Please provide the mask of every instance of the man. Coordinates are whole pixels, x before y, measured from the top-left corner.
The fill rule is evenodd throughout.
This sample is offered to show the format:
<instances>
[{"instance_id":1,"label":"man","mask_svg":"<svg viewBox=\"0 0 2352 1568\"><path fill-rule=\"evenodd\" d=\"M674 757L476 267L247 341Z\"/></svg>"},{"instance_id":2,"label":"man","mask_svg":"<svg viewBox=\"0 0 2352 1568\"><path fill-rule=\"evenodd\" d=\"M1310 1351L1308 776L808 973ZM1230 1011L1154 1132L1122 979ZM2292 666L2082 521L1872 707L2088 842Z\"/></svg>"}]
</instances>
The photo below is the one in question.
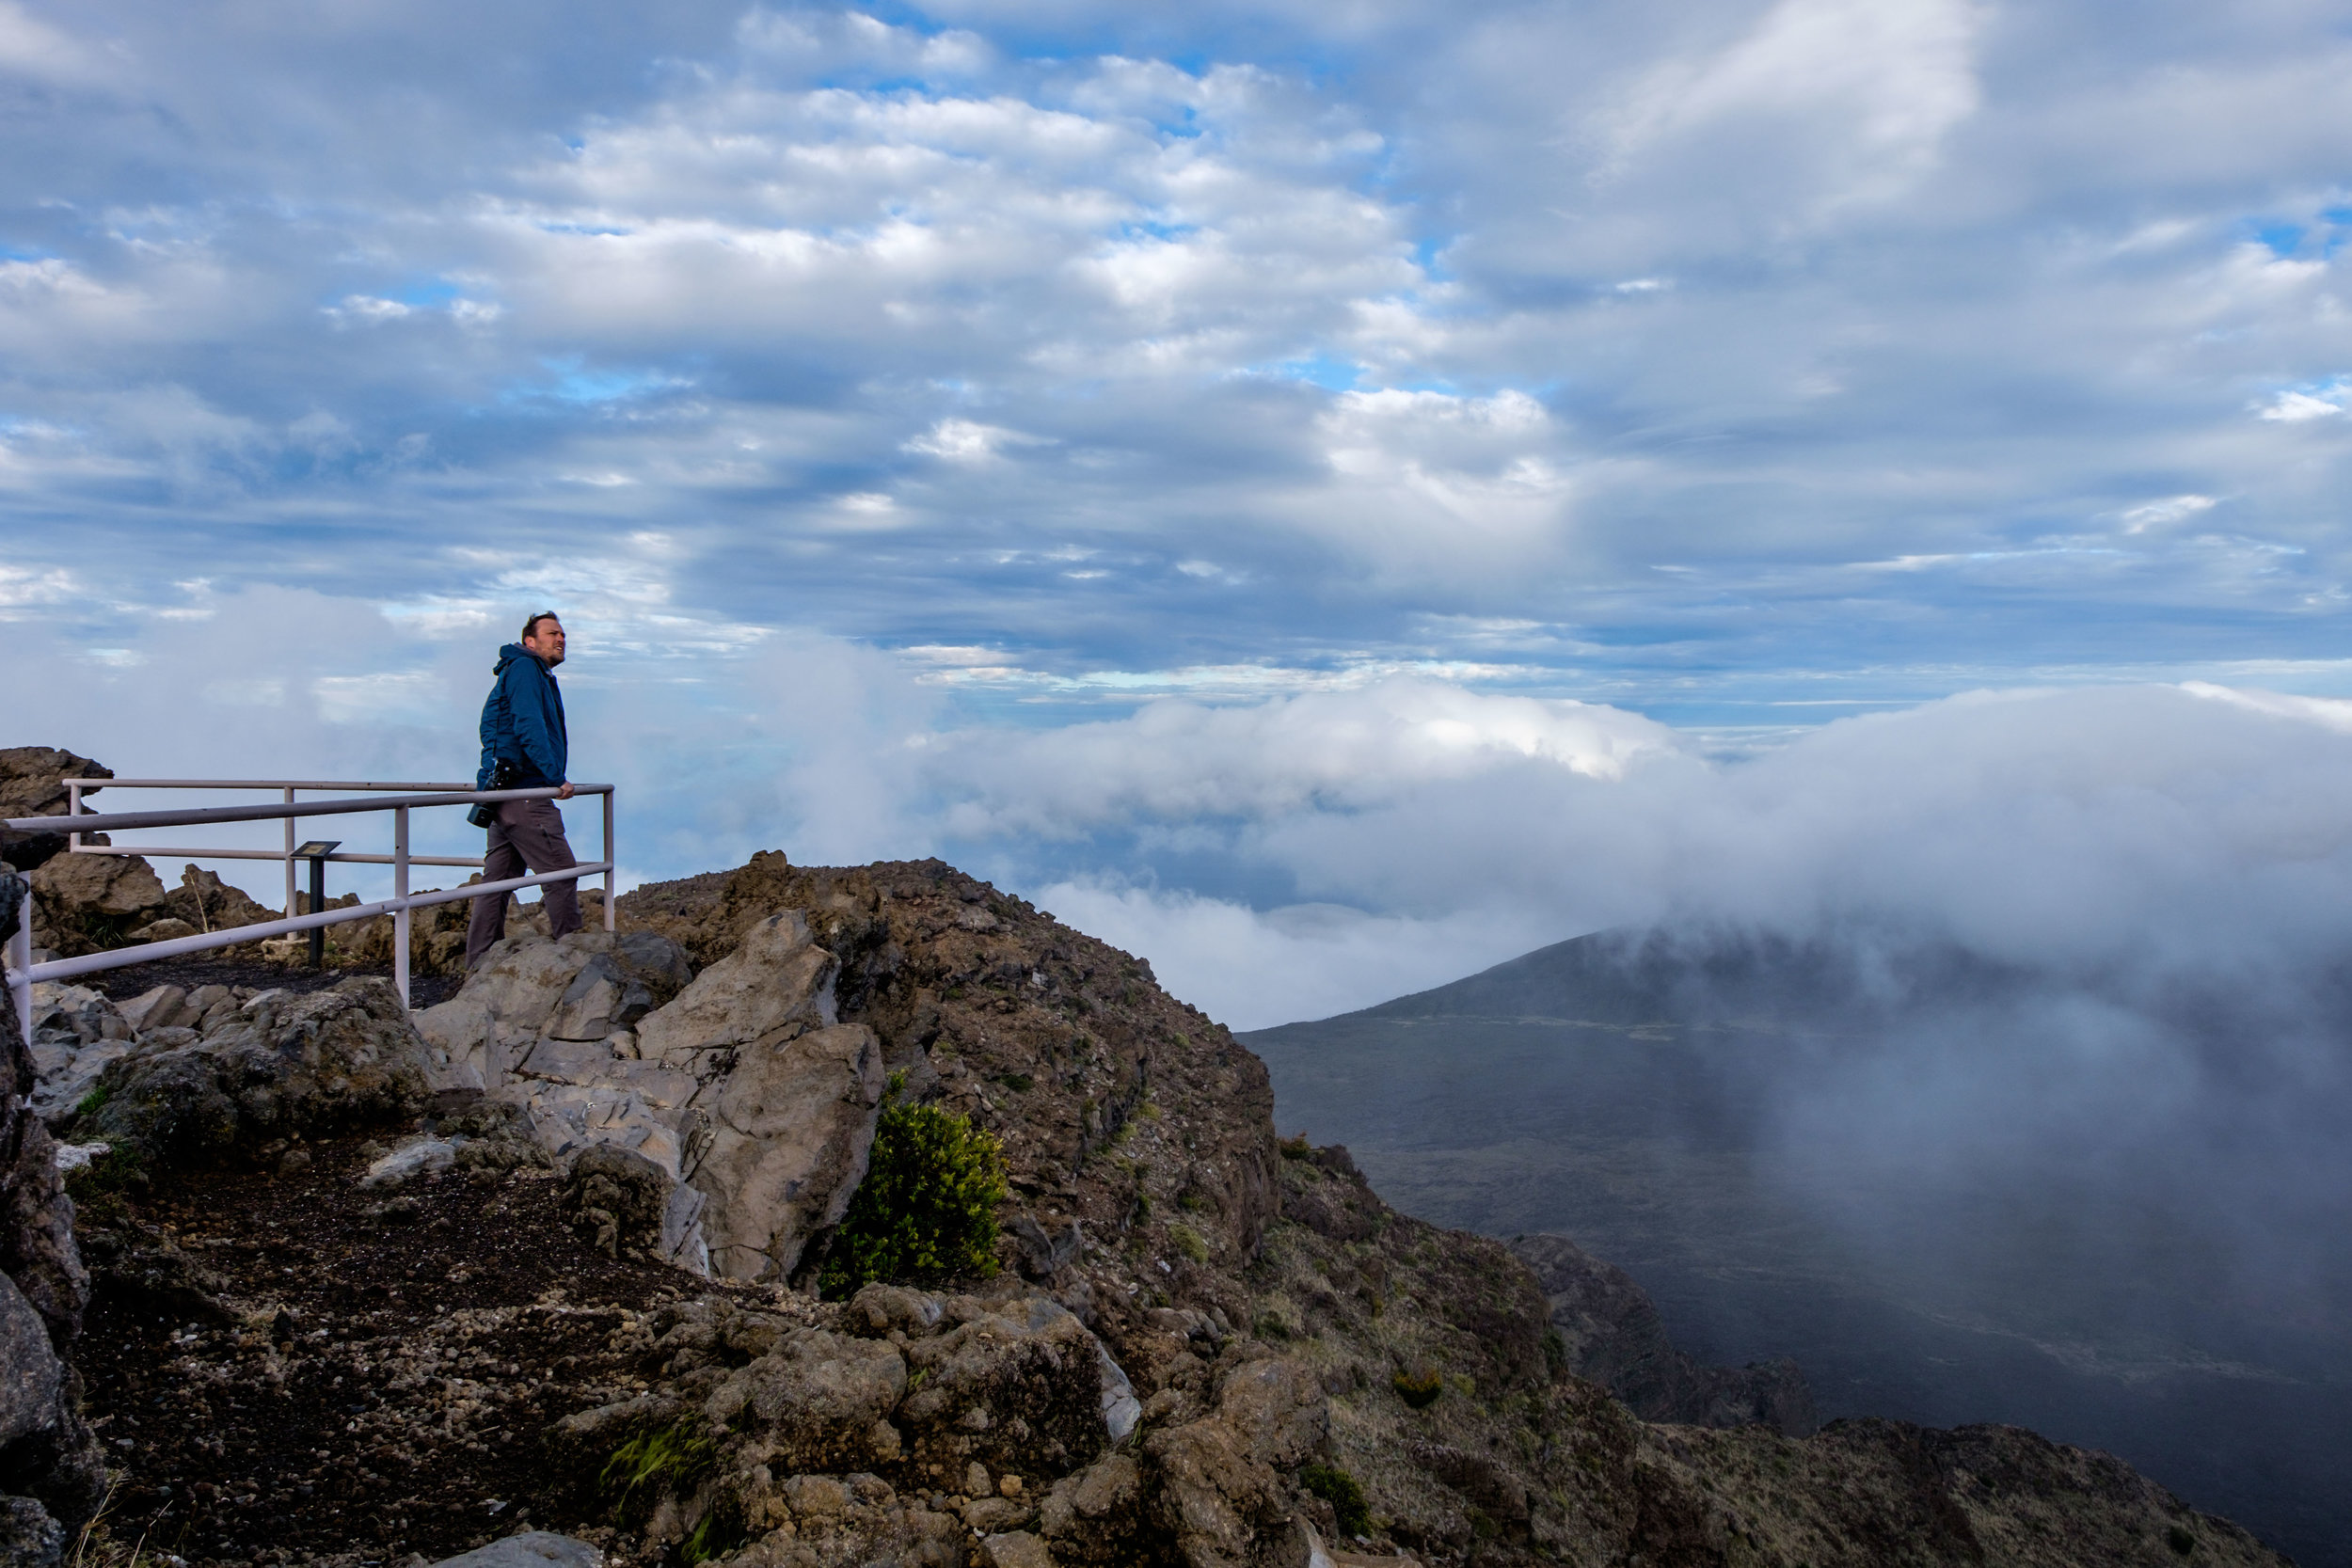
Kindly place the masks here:
<instances>
[{"instance_id":1,"label":"man","mask_svg":"<svg viewBox=\"0 0 2352 1568\"><path fill-rule=\"evenodd\" d=\"M475 787L488 790L503 763L511 788L556 787L558 799L570 799L575 792L567 778L567 737L560 690L552 672L565 657L566 635L555 613L543 611L528 618L519 642L502 646L479 726L483 751ZM539 799L499 801L488 832L484 880L493 881L568 868L578 863L566 841L563 818L552 800ZM467 943L467 964L469 972L504 934L508 897L502 895L472 900ZM560 938L580 928L581 923L575 883L567 881L541 884L551 936Z\"/></svg>"}]
</instances>

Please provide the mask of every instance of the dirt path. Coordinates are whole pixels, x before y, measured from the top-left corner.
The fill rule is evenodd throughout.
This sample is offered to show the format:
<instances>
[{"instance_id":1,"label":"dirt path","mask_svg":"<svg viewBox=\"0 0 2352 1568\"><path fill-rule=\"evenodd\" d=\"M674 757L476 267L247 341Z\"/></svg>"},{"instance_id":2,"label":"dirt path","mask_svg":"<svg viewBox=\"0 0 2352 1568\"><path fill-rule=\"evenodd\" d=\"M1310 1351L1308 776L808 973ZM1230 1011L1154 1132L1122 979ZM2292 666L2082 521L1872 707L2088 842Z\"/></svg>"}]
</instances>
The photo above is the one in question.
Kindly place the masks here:
<instances>
[{"instance_id":1,"label":"dirt path","mask_svg":"<svg viewBox=\"0 0 2352 1568\"><path fill-rule=\"evenodd\" d=\"M199 1564L400 1562L414 1551L434 1561L531 1525L611 1540L591 1477L555 1473L542 1437L562 1416L642 1390L645 1373L615 1342L633 1317L709 1284L661 1266L606 1258L564 1230L555 1210L559 1183L541 1171L444 1173L387 1195L353 1184L370 1151L356 1140L310 1145L311 1164L291 1175L222 1174L138 1198L102 1195L87 1202L82 1233L100 1282L79 1356L94 1422L123 1472L108 1522L118 1541L139 1538Z\"/></svg>"},{"instance_id":2,"label":"dirt path","mask_svg":"<svg viewBox=\"0 0 2352 1568\"><path fill-rule=\"evenodd\" d=\"M159 960L97 973L77 983L88 984L117 1002L126 1001L163 984L178 985L191 991L207 985L244 987L259 991L275 989L304 992L328 988L347 977L371 974L392 978L389 965L350 964L313 970L304 966L285 966L251 959L198 955ZM410 1006L422 1009L454 995L462 982L462 975L417 974L411 975Z\"/></svg>"}]
</instances>

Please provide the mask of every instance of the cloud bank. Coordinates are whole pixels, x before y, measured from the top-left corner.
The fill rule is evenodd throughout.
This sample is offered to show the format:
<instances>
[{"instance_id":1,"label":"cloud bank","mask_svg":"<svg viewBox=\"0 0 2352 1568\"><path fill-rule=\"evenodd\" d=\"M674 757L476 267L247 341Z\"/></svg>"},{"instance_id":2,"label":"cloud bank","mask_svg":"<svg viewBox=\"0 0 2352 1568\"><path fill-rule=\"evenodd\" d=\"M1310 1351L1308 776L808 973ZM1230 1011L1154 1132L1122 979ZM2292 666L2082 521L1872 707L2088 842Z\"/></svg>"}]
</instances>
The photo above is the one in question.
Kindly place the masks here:
<instances>
[{"instance_id":1,"label":"cloud bank","mask_svg":"<svg viewBox=\"0 0 2352 1568\"><path fill-rule=\"evenodd\" d=\"M1187 691L1234 697L1409 670L1493 690L1603 702L1724 734L1786 731L1810 701L1909 705L1979 686L2183 677L2328 693L2344 686L2347 193L2346 43L2328 7L2285 0L2222 24L2195 5L2010 7L1949 0L1709 0L1694 6L1019 7L955 0L882 13L812 6L251 8L200 21L157 0L15 1L0 25L11 137L0 164L0 501L13 523L0 615L96 649L217 593L279 588L505 623L546 595L599 620L599 641L676 658L794 629L914 654L970 719Z\"/></svg>"}]
</instances>

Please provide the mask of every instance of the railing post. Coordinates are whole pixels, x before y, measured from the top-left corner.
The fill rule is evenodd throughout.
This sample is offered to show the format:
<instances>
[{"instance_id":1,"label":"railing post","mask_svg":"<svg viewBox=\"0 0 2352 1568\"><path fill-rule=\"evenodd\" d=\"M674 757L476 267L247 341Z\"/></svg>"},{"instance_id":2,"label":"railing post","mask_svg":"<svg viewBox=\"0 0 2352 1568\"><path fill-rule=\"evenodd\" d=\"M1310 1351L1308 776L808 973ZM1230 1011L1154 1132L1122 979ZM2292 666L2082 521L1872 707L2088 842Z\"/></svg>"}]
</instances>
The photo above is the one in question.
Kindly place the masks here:
<instances>
[{"instance_id":1,"label":"railing post","mask_svg":"<svg viewBox=\"0 0 2352 1568\"><path fill-rule=\"evenodd\" d=\"M296 844L294 817L290 814L283 820L284 883L285 918L291 919L298 915L294 852ZM289 784L283 790L283 802L290 807L294 803L295 789Z\"/></svg>"},{"instance_id":2,"label":"railing post","mask_svg":"<svg viewBox=\"0 0 2352 1568\"><path fill-rule=\"evenodd\" d=\"M395 985L405 1009L410 1006L410 946L411 912L405 902L409 893L408 859L409 847L409 809L403 805L394 811L393 889L395 897L402 901L394 913L393 926Z\"/></svg>"},{"instance_id":3,"label":"railing post","mask_svg":"<svg viewBox=\"0 0 2352 1568\"><path fill-rule=\"evenodd\" d=\"M69 784L69 800L68 814L69 817L81 814L82 787L78 782ZM68 852L79 852L82 847L80 833L76 832L68 833ZM29 1043L29 1031L27 1037Z\"/></svg>"},{"instance_id":4,"label":"railing post","mask_svg":"<svg viewBox=\"0 0 2352 1568\"><path fill-rule=\"evenodd\" d=\"M616 930L616 910L615 882L617 863L613 847L614 837L614 792L609 789L602 796L603 847L600 858L609 863L604 875L603 926L608 933Z\"/></svg>"}]
</instances>

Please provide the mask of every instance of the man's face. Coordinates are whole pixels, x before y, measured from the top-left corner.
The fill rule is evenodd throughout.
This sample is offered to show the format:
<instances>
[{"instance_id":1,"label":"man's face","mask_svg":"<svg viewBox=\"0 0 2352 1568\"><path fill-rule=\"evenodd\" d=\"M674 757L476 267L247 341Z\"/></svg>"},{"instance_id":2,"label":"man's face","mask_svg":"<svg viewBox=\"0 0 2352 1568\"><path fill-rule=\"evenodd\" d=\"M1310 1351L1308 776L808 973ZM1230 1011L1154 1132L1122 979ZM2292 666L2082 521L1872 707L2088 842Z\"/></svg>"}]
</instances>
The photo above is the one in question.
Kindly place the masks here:
<instances>
[{"instance_id":1,"label":"man's face","mask_svg":"<svg viewBox=\"0 0 2352 1568\"><path fill-rule=\"evenodd\" d=\"M566 641L564 631L560 623L552 619L546 619L539 622L532 633L524 639L524 645L549 667L559 665L564 660Z\"/></svg>"}]
</instances>

